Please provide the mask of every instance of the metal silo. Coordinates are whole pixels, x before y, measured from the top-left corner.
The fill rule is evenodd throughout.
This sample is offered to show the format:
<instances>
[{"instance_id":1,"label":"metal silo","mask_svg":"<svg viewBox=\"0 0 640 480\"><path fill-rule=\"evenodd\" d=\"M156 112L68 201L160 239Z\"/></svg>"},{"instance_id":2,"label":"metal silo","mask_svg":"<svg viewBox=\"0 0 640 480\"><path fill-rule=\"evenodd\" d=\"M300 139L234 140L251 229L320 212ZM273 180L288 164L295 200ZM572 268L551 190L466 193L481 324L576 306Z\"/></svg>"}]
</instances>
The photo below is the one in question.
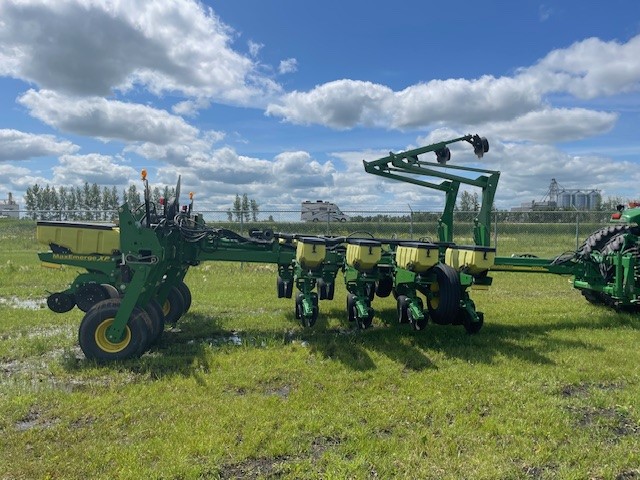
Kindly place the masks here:
<instances>
[{"instance_id":1,"label":"metal silo","mask_svg":"<svg viewBox=\"0 0 640 480\"><path fill-rule=\"evenodd\" d=\"M600 193L596 190L592 190L588 195L588 197L589 209L594 210L596 210L600 208L601 202L601 197Z\"/></svg>"},{"instance_id":2,"label":"metal silo","mask_svg":"<svg viewBox=\"0 0 640 480\"><path fill-rule=\"evenodd\" d=\"M571 205L572 197L570 193L565 191L562 191L558 196L558 204L559 208L563 208L566 209L571 207Z\"/></svg>"}]
</instances>

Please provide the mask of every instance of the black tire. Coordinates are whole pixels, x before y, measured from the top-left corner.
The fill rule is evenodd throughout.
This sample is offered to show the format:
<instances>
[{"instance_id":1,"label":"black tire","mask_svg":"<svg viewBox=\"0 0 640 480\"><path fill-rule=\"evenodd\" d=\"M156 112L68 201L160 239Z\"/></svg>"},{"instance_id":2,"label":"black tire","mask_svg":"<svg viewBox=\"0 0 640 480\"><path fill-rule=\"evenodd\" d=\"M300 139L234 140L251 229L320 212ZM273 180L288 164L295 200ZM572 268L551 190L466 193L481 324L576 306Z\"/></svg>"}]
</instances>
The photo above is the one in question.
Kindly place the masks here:
<instances>
[{"instance_id":1,"label":"black tire","mask_svg":"<svg viewBox=\"0 0 640 480\"><path fill-rule=\"evenodd\" d=\"M620 252L623 254L632 254L635 259L635 271L634 273L636 285L640 282L640 249L638 245L624 246L626 232L624 233L620 233L611 238L607 244L601 251L602 255L606 255ZM615 265L602 263L600 267L604 280L608 283L614 281L615 271Z\"/></svg>"},{"instance_id":2,"label":"black tire","mask_svg":"<svg viewBox=\"0 0 640 480\"><path fill-rule=\"evenodd\" d=\"M69 311L74 308L75 304L74 296L66 293L52 293L47 299L47 304L48 308L54 312L59 313L64 313Z\"/></svg>"},{"instance_id":3,"label":"black tire","mask_svg":"<svg viewBox=\"0 0 640 480\"><path fill-rule=\"evenodd\" d=\"M376 281L376 296L383 298L388 297L392 293L393 287L393 277L384 277Z\"/></svg>"},{"instance_id":4,"label":"black tire","mask_svg":"<svg viewBox=\"0 0 640 480\"><path fill-rule=\"evenodd\" d=\"M463 319L463 325L465 329L468 334L474 334L478 333L481 329L483 325L484 321L484 316L483 312L476 312L477 316L478 316L479 320L478 322L474 322L470 314L465 309L462 313Z\"/></svg>"},{"instance_id":5,"label":"black tire","mask_svg":"<svg viewBox=\"0 0 640 480\"><path fill-rule=\"evenodd\" d=\"M299 320L302 318L302 300L304 297L304 293L300 292L296 295L295 304L295 318Z\"/></svg>"},{"instance_id":6,"label":"black tire","mask_svg":"<svg viewBox=\"0 0 640 480\"><path fill-rule=\"evenodd\" d=\"M183 314L189 311L192 303L192 295L189 288L183 280L176 285L178 289L183 296L184 304Z\"/></svg>"},{"instance_id":7,"label":"black tire","mask_svg":"<svg viewBox=\"0 0 640 480\"><path fill-rule=\"evenodd\" d=\"M177 286L172 286L165 300L162 305L162 309L166 323L174 326L184 313L185 309L184 310L185 300Z\"/></svg>"},{"instance_id":8,"label":"black tire","mask_svg":"<svg viewBox=\"0 0 640 480\"><path fill-rule=\"evenodd\" d=\"M585 258L589 257L590 254L596 252L601 252L602 250L613 237L622 233L638 233L638 227L633 227L629 225L612 225L610 226L604 227L592 233L583 243L578 249L577 252L578 256Z\"/></svg>"},{"instance_id":9,"label":"black tire","mask_svg":"<svg viewBox=\"0 0 640 480\"><path fill-rule=\"evenodd\" d=\"M318 293L320 300L333 300L335 291L335 282L326 282L324 279L320 278L317 283L317 287Z\"/></svg>"},{"instance_id":10,"label":"black tire","mask_svg":"<svg viewBox=\"0 0 640 480\"><path fill-rule=\"evenodd\" d=\"M427 298L427 304L430 316L434 323L441 325L451 324L454 320L460 308L461 292L461 287L458 273L451 267L445 264L439 263L433 269L436 275L436 281L430 285L430 292Z\"/></svg>"},{"instance_id":11,"label":"black tire","mask_svg":"<svg viewBox=\"0 0 640 480\"><path fill-rule=\"evenodd\" d=\"M358 328L363 330L371 327L374 314L374 309L370 307L367 308L367 313L366 317L362 318L358 318L356 310L358 309L354 304L353 308L354 312L353 313L354 318L356 318Z\"/></svg>"},{"instance_id":12,"label":"black tire","mask_svg":"<svg viewBox=\"0 0 640 480\"><path fill-rule=\"evenodd\" d=\"M284 298L285 296L285 283L280 275L277 278L277 294L278 298Z\"/></svg>"},{"instance_id":13,"label":"black tire","mask_svg":"<svg viewBox=\"0 0 640 480\"><path fill-rule=\"evenodd\" d=\"M75 293L75 302L78 308L85 313L89 311L93 306L102 301L110 298L110 296L106 289L99 284L95 283L85 283L79 287Z\"/></svg>"},{"instance_id":14,"label":"black tire","mask_svg":"<svg viewBox=\"0 0 640 480\"><path fill-rule=\"evenodd\" d=\"M376 292L376 287L375 283L366 283L365 286L365 294L369 301L371 301L374 299Z\"/></svg>"},{"instance_id":15,"label":"black tire","mask_svg":"<svg viewBox=\"0 0 640 480\"><path fill-rule=\"evenodd\" d=\"M600 292L589 290L582 290L581 293L586 300L590 303L596 305L606 305L607 303L606 296Z\"/></svg>"},{"instance_id":16,"label":"black tire","mask_svg":"<svg viewBox=\"0 0 640 480\"><path fill-rule=\"evenodd\" d=\"M322 279L318 279L317 282L317 287L318 295L320 300L324 300L327 299L327 286L326 282Z\"/></svg>"},{"instance_id":17,"label":"black tire","mask_svg":"<svg viewBox=\"0 0 640 480\"><path fill-rule=\"evenodd\" d=\"M150 318L152 328L151 335L150 340L149 338L150 345L157 343L160 339L164 330L165 323L165 319L164 314L162 307L157 300L151 299L144 309L148 314Z\"/></svg>"},{"instance_id":18,"label":"black tire","mask_svg":"<svg viewBox=\"0 0 640 480\"><path fill-rule=\"evenodd\" d=\"M356 320L356 316L354 314L354 310L356 307L356 295L352 293L347 294L346 307L348 316L348 320L349 322L353 322Z\"/></svg>"},{"instance_id":19,"label":"black tire","mask_svg":"<svg viewBox=\"0 0 640 480\"><path fill-rule=\"evenodd\" d=\"M146 312L137 307L133 310L126 327L124 337L120 342L114 343L106 338L107 329L114 321L121 303L120 299L108 299L98 303L85 314L79 329L79 344L87 359L101 362L119 360L138 357L145 351L149 344L150 326L151 322Z\"/></svg>"},{"instance_id":20,"label":"black tire","mask_svg":"<svg viewBox=\"0 0 640 480\"><path fill-rule=\"evenodd\" d=\"M401 324L405 324L409 322L408 311L408 298L404 295L399 295L397 298L397 310L398 322Z\"/></svg>"}]
</instances>

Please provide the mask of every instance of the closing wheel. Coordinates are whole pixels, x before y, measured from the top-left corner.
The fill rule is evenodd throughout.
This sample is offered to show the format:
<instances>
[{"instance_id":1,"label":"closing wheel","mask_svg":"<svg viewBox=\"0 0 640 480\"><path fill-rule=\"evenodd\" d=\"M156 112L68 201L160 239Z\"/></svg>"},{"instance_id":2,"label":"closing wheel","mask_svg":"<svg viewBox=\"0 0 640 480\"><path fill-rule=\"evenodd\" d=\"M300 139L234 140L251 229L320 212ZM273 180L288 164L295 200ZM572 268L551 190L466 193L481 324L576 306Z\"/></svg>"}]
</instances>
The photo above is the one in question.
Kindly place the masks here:
<instances>
[{"instance_id":1,"label":"closing wheel","mask_svg":"<svg viewBox=\"0 0 640 480\"><path fill-rule=\"evenodd\" d=\"M433 269L436 275L436 281L430 285L427 297L427 306L431 317L434 323L442 325L451 324L455 318L460 307L461 289L458 273L451 267L441 263L436 265Z\"/></svg>"},{"instance_id":2,"label":"closing wheel","mask_svg":"<svg viewBox=\"0 0 640 480\"><path fill-rule=\"evenodd\" d=\"M349 322L353 322L356 320L356 316L354 314L354 310L356 307L356 300L357 298L355 294L351 293L350 292L347 296L346 307L348 316L348 320Z\"/></svg>"},{"instance_id":3,"label":"closing wheel","mask_svg":"<svg viewBox=\"0 0 640 480\"><path fill-rule=\"evenodd\" d=\"M96 283L85 283L78 288L75 294L75 300L76 304L81 311L87 312L97 303L110 298L110 296L106 289L101 285Z\"/></svg>"},{"instance_id":4,"label":"closing wheel","mask_svg":"<svg viewBox=\"0 0 640 480\"><path fill-rule=\"evenodd\" d=\"M484 320L484 316L483 312L476 312L479 321L474 322L472 317L469 312L465 309L461 311L461 313L464 327L468 334L474 334L478 333L481 329L483 325Z\"/></svg>"},{"instance_id":5,"label":"closing wheel","mask_svg":"<svg viewBox=\"0 0 640 480\"><path fill-rule=\"evenodd\" d=\"M73 296L69 294L63 293L52 293L47 299L47 304L48 308L54 312L59 313L64 313L70 311L75 305L75 301Z\"/></svg>"},{"instance_id":6,"label":"closing wheel","mask_svg":"<svg viewBox=\"0 0 640 480\"><path fill-rule=\"evenodd\" d=\"M357 308L354 304L354 311L353 315L357 320L357 325L359 329L366 329L371 327L374 314L374 309L370 307L367 307L367 315L364 317L358 317L357 312Z\"/></svg>"},{"instance_id":7,"label":"closing wheel","mask_svg":"<svg viewBox=\"0 0 640 480\"><path fill-rule=\"evenodd\" d=\"M284 298L285 296L285 283L280 275L279 277L278 275L276 284L277 288L277 297L280 298Z\"/></svg>"},{"instance_id":8,"label":"closing wheel","mask_svg":"<svg viewBox=\"0 0 640 480\"><path fill-rule=\"evenodd\" d=\"M366 283L365 286L364 291L365 289L365 294L369 301L371 301L374 299L376 292L376 287L375 283Z\"/></svg>"},{"instance_id":9,"label":"closing wheel","mask_svg":"<svg viewBox=\"0 0 640 480\"><path fill-rule=\"evenodd\" d=\"M182 295L184 302L183 314L189 311L192 303L192 295L188 286L181 280L176 286Z\"/></svg>"},{"instance_id":10,"label":"closing wheel","mask_svg":"<svg viewBox=\"0 0 640 480\"><path fill-rule=\"evenodd\" d=\"M411 308L407 308L407 314L408 320L412 327L416 331L421 331L425 329L428 323L428 316L424 314L422 301L418 297L413 301L417 302L417 305L422 314L421 318L417 318Z\"/></svg>"},{"instance_id":11,"label":"closing wheel","mask_svg":"<svg viewBox=\"0 0 640 480\"><path fill-rule=\"evenodd\" d=\"M152 298L149 303L144 307L144 309L150 317L151 325L151 335L149 341L151 345L157 343L161 336L164 330L165 322L164 313L162 308L158 301Z\"/></svg>"},{"instance_id":12,"label":"closing wheel","mask_svg":"<svg viewBox=\"0 0 640 480\"><path fill-rule=\"evenodd\" d=\"M296 295L295 304L295 318L299 320L302 318L302 301L304 297L304 293L300 292Z\"/></svg>"},{"instance_id":13,"label":"closing wheel","mask_svg":"<svg viewBox=\"0 0 640 480\"><path fill-rule=\"evenodd\" d=\"M98 303L85 314L79 329L79 344L87 360L110 361L138 357L145 351L149 343L150 329L151 323L147 313L139 308L135 308L130 317L121 338L115 342L109 339L107 335L109 329L113 324L121 303L119 299L109 299Z\"/></svg>"},{"instance_id":14,"label":"closing wheel","mask_svg":"<svg viewBox=\"0 0 640 480\"><path fill-rule=\"evenodd\" d=\"M399 295L397 298L397 305L398 323L404 324L409 322L408 311L408 298L404 295Z\"/></svg>"},{"instance_id":15,"label":"closing wheel","mask_svg":"<svg viewBox=\"0 0 640 480\"><path fill-rule=\"evenodd\" d=\"M162 309L166 323L173 325L175 325L184 312L184 307L185 301L179 289L174 285L170 290L166 299L162 305Z\"/></svg>"}]
</instances>

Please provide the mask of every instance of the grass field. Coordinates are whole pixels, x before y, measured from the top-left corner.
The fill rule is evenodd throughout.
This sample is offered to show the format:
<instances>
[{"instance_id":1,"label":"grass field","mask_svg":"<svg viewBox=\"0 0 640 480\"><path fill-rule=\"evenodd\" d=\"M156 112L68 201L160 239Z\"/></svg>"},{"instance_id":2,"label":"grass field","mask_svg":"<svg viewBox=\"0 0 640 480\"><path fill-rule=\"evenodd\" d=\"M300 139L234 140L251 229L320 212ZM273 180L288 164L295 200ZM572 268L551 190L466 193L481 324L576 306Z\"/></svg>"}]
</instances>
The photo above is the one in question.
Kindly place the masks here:
<instances>
[{"instance_id":1,"label":"grass field","mask_svg":"<svg viewBox=\"0 0 640 480\"><path fill-rule=\"evenodd\" d=\"M485 312L485 326L478 335L468 336L462 327L431 326L419 333L396 323L394 298L375 299L376 315L373 328L359 333L345 320L345 289L336 288L336 300L320 303L320 316L315 328L304 331L294 318L292 300L275 298L275 267L265 265L206 263L189 271L186 281L193 293L193 305L176 332L166 332L159 345L140 359L102 366L86 361L77 345L77 331L83 312L54 314L43 305L47 292L61 290L78 274L74 268L55 270L42 268L37 261L33 224L26 222L0 222L0 479L153 478L161 479L246 478L621 479L640 479L640 318L589 305L563 276L496 273L492 289L471 294L479 309ZM565 238L515 239L546 254L566 250Z\"/></svg>"}]
</instances>

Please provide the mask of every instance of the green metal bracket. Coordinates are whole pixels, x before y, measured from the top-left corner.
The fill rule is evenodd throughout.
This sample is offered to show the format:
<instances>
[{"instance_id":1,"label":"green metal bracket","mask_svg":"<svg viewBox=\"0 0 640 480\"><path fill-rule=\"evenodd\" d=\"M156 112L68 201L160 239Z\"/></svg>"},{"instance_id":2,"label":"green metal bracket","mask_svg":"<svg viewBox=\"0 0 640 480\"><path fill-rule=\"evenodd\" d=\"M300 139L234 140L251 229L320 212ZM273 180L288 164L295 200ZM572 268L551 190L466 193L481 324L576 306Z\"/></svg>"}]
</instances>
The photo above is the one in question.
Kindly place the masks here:
<instances>
[{"instance_id":1,"label":"green metal bracket","mask_svg":"<svg viewBox=\"0 0 640 480\"><path fill-rule=\"evenodd\" d=\"M461 184L474 186L482 189L481 207L475 220L474 239L476 245L485 246L490 246L491 212L499 178L500 172L484 169L451 165L446 164L450 155L447 145L457 142L466 141L472 144L476 153L479 157L488 150L488 143L475 134L465 136L415 149L397 153L390 152L388 156L369 162L363 161L366 172L388 178L432 189L443 191L445 195L445 205L442 215L439 220L438 233L440 242L453 242L453 213L458 192ZM417 156L429 152L435 152L438 163L422 161ZM442 183L435 183L416 178L417 175L442 179ZM480 173L481 175L475 178L469 178L453 172Z\"/></svg>"}]
</instances>

